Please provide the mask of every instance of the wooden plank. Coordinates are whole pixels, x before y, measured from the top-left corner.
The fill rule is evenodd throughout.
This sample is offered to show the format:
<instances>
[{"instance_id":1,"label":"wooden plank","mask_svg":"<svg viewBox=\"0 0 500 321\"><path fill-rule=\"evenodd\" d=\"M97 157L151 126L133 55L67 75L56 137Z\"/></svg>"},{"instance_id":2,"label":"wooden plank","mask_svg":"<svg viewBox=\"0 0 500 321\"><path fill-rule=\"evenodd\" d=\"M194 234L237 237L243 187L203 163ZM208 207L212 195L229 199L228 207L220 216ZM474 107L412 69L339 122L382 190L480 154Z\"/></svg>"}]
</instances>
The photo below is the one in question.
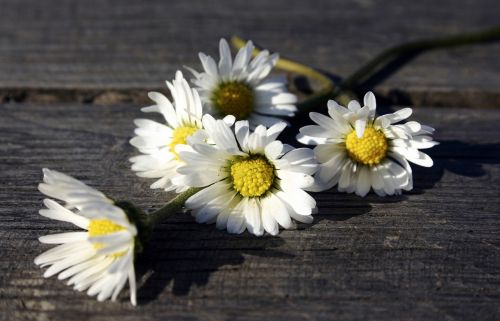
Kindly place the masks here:
<instances>
[{"instance_id":1,"label":"wooden plank","mask_svg":"<svg viewBox=\"0 0 500 321\"><path fill-rule=\"evenodd\" d=\"M127 294L122 294L118 303L99 303L83 294L74 292L57 279L43 279L41 270L33 264L33 258L47 248L36 241L40 235L69 230L71 226L48 220L37 214L43 196L35 189L41 178L41 167L48 167L66 172L119 199L129 199L149 211L162 205L171 195L149 190L150 180L138 178L130 171L127 159L137 152L127 143L133 132L132 119L141 115L136 105L92 106L72 104L46 106L23 104L8 104L0 107L0 320L7 320L275 320L330 320L498 320L500 316L500 222L498 218L500 205L500 137L499 133L500 111L447 108L416 109L415 119L436 127L440 145L430 152L437 163L432 169L415 169L415 190L398 197L379 198L371 195L364 199L332 191L314 194L320 210L312 225L299 225L295 230L282 231L278 237L256 237L246 234L234 236L215 229L213 225L198 225L189 215L179 213L157 229L149 249L140 257L139 272L140 276L139 305L136 309L127 302Z\"/></svg>"},{"instance_id":2,"label":"wooden plank","mask_svg":"<svg viewBox=\"0 0 500 321\"><path fill-rule=\"evenodd\" d=\"M433 0L403 2L396 0L329 1L323 0L311 3L297 0L256 1L236 0L220 2L216 5L203 1L113 1L90 0L84 2L68 1L3 0L0 25L0 97L5 101L43 102L48 101L72 101L106 103L148 100L141 90L161 88L164 80L172 78L176 69L184 65L199 66L197 55L198 50L216 55L218 38L238 34L298 61L326 70L340 76L346 76L382 49L405 41L463 31L472 31L497 25L500 2L493 0L440 1L438 6ZM396 102L411 100L413 105L500 106L500 43L424 54L376 89Z\"/></svg>"}]
</instances>

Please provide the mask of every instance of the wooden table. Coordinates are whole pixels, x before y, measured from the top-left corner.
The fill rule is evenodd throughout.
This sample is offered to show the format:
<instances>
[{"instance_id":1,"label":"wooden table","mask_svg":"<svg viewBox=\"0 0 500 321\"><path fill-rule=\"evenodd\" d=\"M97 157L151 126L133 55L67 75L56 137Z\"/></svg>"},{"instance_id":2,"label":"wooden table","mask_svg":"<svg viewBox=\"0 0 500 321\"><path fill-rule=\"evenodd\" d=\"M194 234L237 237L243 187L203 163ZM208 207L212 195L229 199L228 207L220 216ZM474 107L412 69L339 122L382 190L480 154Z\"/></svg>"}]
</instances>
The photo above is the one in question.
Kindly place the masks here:
<instances>
[{"instance_id":1,"label":"wooden table","mask_svg":"<svg viewBox=\"0 0 500 321\"><path fill-rule=\"evenodd\" d=\"M500 109L490 108L500 106L500 44L461 48L422 55L374 90L389 103L404 100L415 107L413 119L437 128L435 138L442 143L429 152L436 162L430 170L414 167L415 189L401 196L380 198L371 194L365 198L331 191L314 194L320 209L313 224L282 232L277 237L227 234L210 225L197 225L191 216L181 212L157 228L148 250L139 258L139 307L131 307L124 292L117 303L102 303L74 291L55 278L44 279L32 259L48 247L38 243L38 236L70 230L70 226L37 215L43 196L36 189L42 178L41 168L47 167L68 173L118 199L128 199L151 212L173 196L147 187L152 181L135 177L127 158L138 153L128 142L148 90L162 87L162 80L172 78L174 70L184 64L196 65L196 51L203 50L214 55L219 37L237 33L292 58L344 76L384 47L409 39L490 26L498 22L499 1L444 1L434 7L434 1L341 1L337 2L263 1L228 1L214 6L202 1L173 3L149 2L87 1L83 2L15 0L1 2L0 39L0 147L0 320L239 320L500 320Z\"/></svg>"}]
</instances>

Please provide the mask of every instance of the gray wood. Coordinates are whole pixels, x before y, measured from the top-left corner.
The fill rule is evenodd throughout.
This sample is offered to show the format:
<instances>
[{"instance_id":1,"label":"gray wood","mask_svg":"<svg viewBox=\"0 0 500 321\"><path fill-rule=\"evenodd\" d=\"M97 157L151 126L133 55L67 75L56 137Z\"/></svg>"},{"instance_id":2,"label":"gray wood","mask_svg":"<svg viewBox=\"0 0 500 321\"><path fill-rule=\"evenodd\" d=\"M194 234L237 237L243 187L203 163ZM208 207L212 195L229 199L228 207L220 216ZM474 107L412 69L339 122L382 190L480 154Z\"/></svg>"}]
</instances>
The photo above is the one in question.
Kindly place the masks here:
<instances>
[{"instance_id":1,"label":"gray wood","mask_svg":"<svg viewBox=\"0 0 500 321\"><path fill-rule=\"evenodd\" d=\"M404 41L464 31L473 31L497 25L500 2L496 0L445 0L437 2L433 0L406 1L392 0L376 1L372 0L308 1L292 0L226 0L215 4L210 1L135 1L101 0L71 1L1 0L0 5L2 16L0 23L0 97L3 101L43 102L50 101L113 103L128 101L147 101L141 90L161 88L164 80L172 78L176 69L184 65L199 66L197 55L198 50L216 55L218 38L238 34L291 58L344 77L381 50ZM411 105L500 106L500 43L428 53L419 57L376 89L396 102L411 100Z\"/></svg>"},{"instance_id":2,"label":"gray wood","mask_svg":"<svg viewBox=\"0 0 500 321\"><path fill-rule=\"evenodd\" d=\"M151 180L138 178L129 169L128 158L137 153L128 143L133 131L132 119L141 115L137 105L91 106L75 104L36 105L28 104L5 104L0 109L0 320L332 320L498 320L500 316L500 222L499 218L500 174L500 111L451 108L416 109L414 118L437 128L436 138L442 144L430 152L436 163L432 169L415 168L415 190L398 197L379 198L372 195L362 198L332 191L314 194L320 210L312 225L299 225L295 230L282 231L278 237L256 237L246 234L235 236L216 230L213 225L199 225L187 214L179 213L158 228L148 250L144 253L139 264L139 307L133 308L128 302L127 293L123 293L117 303L100 303L84 294L74 292L56 278L44 279L41 270L32 263L35 256L48 248L37 241L38 236L73 229L69 226L37 215L43 196L35 189L41 178L41 167L48 167L68 173L119 199L128 199L148 210L157 208L172 196L148 189Z\"/></svg>"}]
</instances>

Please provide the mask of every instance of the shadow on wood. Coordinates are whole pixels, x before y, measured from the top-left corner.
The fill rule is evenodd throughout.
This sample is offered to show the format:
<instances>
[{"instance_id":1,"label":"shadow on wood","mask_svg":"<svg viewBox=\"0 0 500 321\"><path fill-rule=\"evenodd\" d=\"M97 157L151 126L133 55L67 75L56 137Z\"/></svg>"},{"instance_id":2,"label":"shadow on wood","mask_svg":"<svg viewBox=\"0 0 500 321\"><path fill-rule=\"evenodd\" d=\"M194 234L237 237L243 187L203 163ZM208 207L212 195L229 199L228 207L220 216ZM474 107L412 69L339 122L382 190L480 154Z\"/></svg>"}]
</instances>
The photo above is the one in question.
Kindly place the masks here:
<instances>
[{"instance_id":1,"label":"shadow on wood","mask_svg":"<svg viewBox=\"0 0 500 321\"><path fill-rule=\"evenodd\" d=\"M165 288L170 285L172 294L176 296L187 296L193 286L202 286L207 283L212 273L222 268L235 269L245 261L245 256L252 255L263 257L290 258L295 255L279 250L272 249L284 246L285 241L281 238L272 236L256 237L245 232L241 235L229 235L224 231L218 231L213 224L208 226L196 225L189 235L190 240L178 240L176 236L165 238L165 233L161 233L161 227L157 230L145 252L139 258L138 273L143 280L143 284L139 289L140 304L147 304L157 299L159 295L163 293Z\"/></svg>"},{"instance_id":2,"label":"shadow on wood","mask_svg":"<svg viewBox=\"0 0 500 321\"><path fill-rule=\"evenodd\" d=\"M252 256L289 259L295 256L291 251L284 251L287 245L281 234L275 237L266 234L262 237L256 237L246 232L240 235L231 235L224 231L216 230L214 225L201 225L195 224L181 235L178 228L170 234L160 226L155 232L145 252L140 255L138 267L139 283L143 283L139 289L140 304L147 304L156 300L170 285L173 296L184 296L189 294L193 286L198 287L205 285L209 280L211 274L221 269L236 269L245 262L245 256ZM369 212L372 208L365 200L353 195L338 193L326 192L314 194L322 213L315 215L314 223L308 224L296 223L296 230L309 229L323 221L340 222Z\"/></svg>"},{"instance_id":3,"label":"shadow on wood","mask_svg":"<svg viewBox=\"0 0 500 321\"><path fill-rule=\"evenodd\" d=\"M488 174L483 165L492 164L500 164L500 143L486 144L473 144L452 140L450 141L441 141L439 145L428 151L429 155L434 159L434 165L430 168L424 168L417 166L413 166L415 180L413 193L423 193L424 190L433 188L437 183L441 181L442 177L447 171L461 176L478 178Z\"/></svg>"}]
</instances>

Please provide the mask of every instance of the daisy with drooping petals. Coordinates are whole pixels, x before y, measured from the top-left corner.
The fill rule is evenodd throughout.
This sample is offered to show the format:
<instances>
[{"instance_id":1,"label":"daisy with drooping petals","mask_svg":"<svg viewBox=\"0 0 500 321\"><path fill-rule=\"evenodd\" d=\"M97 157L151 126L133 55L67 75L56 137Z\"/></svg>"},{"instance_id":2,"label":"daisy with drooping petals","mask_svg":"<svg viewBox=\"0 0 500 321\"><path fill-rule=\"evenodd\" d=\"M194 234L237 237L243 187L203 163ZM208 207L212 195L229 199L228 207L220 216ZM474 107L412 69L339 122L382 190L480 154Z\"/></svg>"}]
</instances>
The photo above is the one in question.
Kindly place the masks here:
<instances>
[{"instance_id":1,"label":"daisy with drooping petals","mask_svg":"<svg viewBox=\"0 0 500 321\"><path fill-rule=\"evenodd\" d=\"M145 155L136 156L131 158L132 170L136 171L139 177L160 178L152 184L151 189L159 188L169 191L183 192L187 187L173 184L171 179L177 175L176 170L181 163L174 147L179 144L186 144L188 139L196 139L196 136L202 134L197 130L201 129L202 105L200 98L196 90L190 88L180 71L177 71L175 79L171 82L166 82L173 98L173 104L163 94L156 92L150 92L149 97L157 103L153 106L142 108L142 112L157 112L162 114L167 123L163 124L147 119L137 119L133 122L138 126L135 130L136 135L129 142Z\"/></svg>"},{"instance_id":2,"label":"daisy with drooping petals","mask_svg":"<svg viewBox=\"0 0 500 321\"><path fill-rule=\"evenodd\" d=\"M297 109L295 105L297 97L287 91L285 78L281 77L267 78L278 59L278 54L271 54L266 50L262 51L251 61L254 46L251 41L241 48L233 61L228 44L225 39L221 39L219 44L220 56L218 65L213 58L202 53L198 53L204 70L199 72L189 68L195 77L192 81L197 87L208 113L220 118L229 115L234 115L237 120L248 120L252 129L261 123L268 127L282 121L275 116L293 116Z\"/></svg>"},{"instance_id":3,"label":"daisy with drooping petals","mask_svg":"<svg viewBox=\"0 0 500 321\"><path fill-rule=\"evenodd\" d=\"M278 123L268 129L261 125L256 127L255 132L250 133L248 121L236 121L234 131L223 120L216 120L209 115L204 115L203 120L204 129L214 144L196 143L186 146L179 145L177 149L180 157L187 164L178 168L180 175L174 178L177 184L205 188L189 198L185 204L200 223L216 223L217 228L224 229L231 233L241 233L247 229L252 234L261 235L266 231L273 235L277 234L280 226L287 228L292 227L292 218L298 221L309 223L313 220L311 215L316 209L316 201L303 190L314 183L313 175L318 167L312 150L307 148L292 149L276 139L285 127L286 123Z\"/></svg>"},{"instance_id":4,"label":"daisy with drooping petals","mask_svg":"<svg viewBox=\"0 0 500 321\"><path fill-rule=\"evenodd\" d=\"M393 113L375 117L376 103L374 94L369 92L365 95L363 108L357 101L351 101L346 108L339 105L333 100L328 101L328 112L330 117L317 113L310 113L310 117L317 125L306 126L300 129L300 133L297 138L301 143L318 145L313 149L321 167L315 175L316 182L313 190L318 191L328 189L338 184L339 191L354 192L360 196L364 196L372 189L380 196L400 194L402 190L409 190L413 189L412 170L408 161L421 166L428 167L433 165L432 159L426 154L418 150L432 147L439 143L432 140L434 129L414 121L401 124L396 124L406 119L412 114L412 109L404 108Z\"/></svg>"},{"instance_id":5,"label":"daisy with drooping petals","mask_svg":"<svg viewBox=\"0 0 500 321\"><path fill-rule=\"evenodd\" d=\"M136 286L134 266L134 252L135 240L138 233L136 226L130 222L124 210L116 205L103 194L79 181L60 172L44 169L44 183L39 184L39 190L49 196L66 202L66 207L51 199L44 199L45 209L40 210L40 215L53 219L72 223L84 231L55 234L40 237L40 242L48 244L61 244L35 258L35 264L48 268L43 275L47 278L57 274L60 280L68 279L67 284L73 286L75 290L82 291L87 290L88 295L92 296L96 295L99 301L110 299L115 300L128 280L130 290L130 301L136 306Z\"/></svg>"}]
</instances>

